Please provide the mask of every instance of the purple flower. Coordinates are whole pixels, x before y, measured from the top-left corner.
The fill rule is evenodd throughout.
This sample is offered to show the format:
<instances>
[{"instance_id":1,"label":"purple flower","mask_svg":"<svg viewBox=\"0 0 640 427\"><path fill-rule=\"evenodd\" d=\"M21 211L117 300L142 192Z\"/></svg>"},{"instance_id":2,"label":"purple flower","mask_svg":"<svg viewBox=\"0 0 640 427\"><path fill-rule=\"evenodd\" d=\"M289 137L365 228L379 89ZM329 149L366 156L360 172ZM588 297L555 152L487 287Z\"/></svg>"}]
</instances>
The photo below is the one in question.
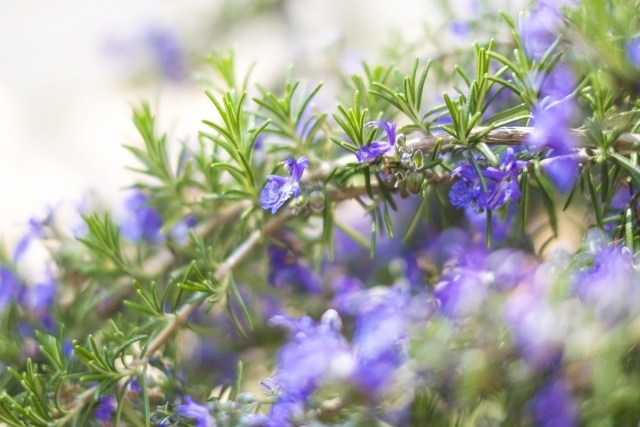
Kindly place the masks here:
<instances>
[{"instance_id":1,"label":"purple flower","mask_svg":"<svg viewBox=\"0 0 640 427\"><path fill-rule=\"evenodd\" d=\"M530 15L522 20L519 30L519 33L524 45L524 49L529 58L540 59L556 39L562 22L562 19L557 7L550 5L545 2L539 2L537 7L531 11Z\"/></svg>"},{"instance_id":2,"label":"purple flower","mask_svg":"<svg viewBox=\"0 0 640 427\"><path fill-rule=\"evenodd\" d=\"M521 195L517 180L517 176L526 163L516 160L514 150L509 146L505 158L498 169L490 166L481 170L488 190L485 192L475 168L468 164L461 164L451 172L451 177L458 177L459 181L452 186L449 193L449 200L457 209L476 201L479 207L492 210L496 209L509 200L518 201Z\"/></svg>"},{"instance_id":3,"label":"purple flower","mask_svg":"<svg viewBox=\"0 0 640 427\"><path fill-rule=\"evenodd\" d=\"M459 37L468 37L471 32L471 27L470 22L457 20L457 21L452 22L450 25L450 29L453 33L454 34Z\"/></svg>"},{"instance_id":4,"label":"purple flower","mask_svg":"<svg viewBox=\"0 0 640 427\"><path fill-rule=\"evenodd\" d=\"M266 210L271 209L271 213L275 214L277 211L292 195L299 196L300 190L299 182L304 172L305 168L309 167L309 163L305 156L301 156L297 161L293 158L285 160L283 164L286 172L290 173L290 177L284 177L276 175L268 175L267 178L270 182L266 184L261 193L260 200L262 204L262 208Z\"/></svg>"},{"instance_id":5,"label":"purple flower","mask_svg":"<svg viewBox=\"0 0 640 427\"><path fill-rule=\"evenodd\" d=\"M584 300L592 304L597 315L608 324L614 324L625 316L638 310L639 291L637 290L638 276L633 266L633 256L626 248L615 246L605 246L598 244L593 252L579 256L578 260L582 261L583 266L576 274L573 281L575 293Z\"/></svg>"},{"instance_id":6,"label":"purple flower","mask_svg":"<svg viewBox=\"0 0 640 427\"><path fill-rule=\"evenodd\" d=\"M368 147L366 146L361 147L356 153L356 157L361 164L374 162L379 157L393 148L396 141L396 125L394 122L373 121L366 123L366 126L378 126L384 129L387 135L387 141L376 141L371 143Z\"/></svg>"},{"instance_id":7,"label":"purple flower","mask_svg":"<svg viewBox=\"0 0 640 427\"><path fill-rule=\"evenodd\" d=\"M534 419L538 427L570 427L579 425L579 415L578 408L571 393L561 379L553 380L544 387L538 391L530 403Z\"/></svg>"},{"instance_id":8,"label":"purple flower","mask_svg":"<svg viewBox=\"0 0 640 427\"><path fill-rule=\"evenodd\" d=\"M29 309L30 313L34 313L48 329L54 329L54 320L50 308L53 304L54 297L56 292L56 275L57 267L49 252L42 242L44 235L43 224L50 220L52 212L50 210L47 216L42 222L34 219L29 220L30 229L19 242L14 253L14 260L19 276L20 291L17 295L17 302L22 306Z\"/></svg>"},{"instance_id":9,"label":"purple flower","mask_svg":"<svg viewBox=\"0 0 640 427\"><path fill-rule=\"evenodd\" d=\"M342 276L333 280L331 285L335 292L333 300L333 305L339 312L344 313L351 311L350 303L352 302L354 295L363 290L363 284L359 279L347 276Z\"/></svg>"},{"instance_id":10,"label":"purple flower","mask_svg":"<svg viewBox=\"0 0 640 427\"><path fill-rule=\"evenodd\" d=\"M528 278L537 265L533 258L520 251L507 248L503 248L492 252L487 258L484 264L484 268L488 271L492 272L494 277L494 285L497 291L509 291L514 289Z\"/></svg>"},{"instance_id":11,"label":"purple flower","mask_svg":"<svg viewBox=\"0 0 640 427\"><path fill-rule=\"evenodd\" d=\"M185 399L186 403L177 407L175 413L185 418L190 418L196 420L195 427L216 427L216 422L209 412L207 406L193 401L189 395Z\"/></svg>"},{"instance_id":12,"label":"purple flower","mask_svg":"<svg viewBox=\"0 0 640 427\"><path fill-rule=\"evenodd\" d=\"M275 379L279 387L285 395L295 400L303 400L314 392L325 379L345 379L351 374L354 364L354 357L348 344L340 333L342 325L340 318L335 310L329 310L323 314L319 323L315 325L311 318L305 316L297 321L282 315L273 318L270 324L288 327L292 335L293 340L281 347L278 353L276 363L277 367Z\"/></svg>"},{"instance_id":13,"label":"purple flower","mask_svg":"<svg viewBox=\"0 0 640 427\"><path fill-rule=\"evenodd\" d=\"M24 256L28 250L31 243L34 239L41 239L44 235L44 224L51 221L53 214L53 209L47 209L47 213L45 218L40 220L35 218L30 218L28 224L28 230L18 243L14 251L14 258L13 262L17 264Z\"/></svg>"},{"instance_id":14,"label":"purple flower","mask_svg":"<svg viewBox=\"0 0 640 427\"><path fill-rule=\"evenodd\" d=\"M354 334L353 345L356 356L356 366L352 377L354 382L360 386L363 391L372 396L379 396L389 385L398 367L402 365L407 358L406 342L408 335L408 328L410 321L410 309L411 300L410 295L397 288L387 288L378 295L372 294L372 290L364 291L365 297L359 309L359 313L356 319L356 329Z\"/></svg>"},{"instance_id":15,"label":"purple flower","mask_svg":"<svg viewBox=\"0 0 640 427\"><path fill-rule=\"evenodd\" d=\"M547 301L541 290L530 285L524 285L517 288L509 297L506 303L504 312L505 322L510 328L516 346L523 360L530 366L537 369L548 369L557 366L562 357L568 327L563 313Z\"/></svg>"},{"instance_id":16,"label":"purple flower","mask_svg":"<svg viewBox=\"0 0 640 427\"><path fill-rule=\"evenodd\" d=\"M151 28L146 36L146 40L153 53L162 76L174 81L181 81L185 79L186 75L184 54L180 46L178 38L176 34L169 30L158 28Z\"/></svg>"},{"instance_id":17,"label":"purple flower","mask_svg":"<svg viewBox=\"0 0 640 427\"><path fill-rule=\"evenodd\" d=\"M121 228L123 236L126 240L133 242L137 242L141 240L149 242L156 242L160 241L162 237L160 232L163 222L161 217L157 211L152 207L147 205L148 197L141 191L133 188L124 201L124 214L121 223Z\"/></svg>"},{"instance_id":18,"label":"purple flower","mask_svg":"<svg viewBox=\"0 0 640 427\"><path fill-rule=\"evenodd\" d=\"M510 205L504 212L504 216L501 209L492 215L492 240L495 242L501 242L509 233L513 226L516 210L515 205ZM487 226L486 213L475 208L469 204L465 206L465 215L469 223L480 235L480 241L486 241Z\"/></svg>"},{"instance_id":19,"label":"purple flower","mask_svg":"<svg viewBox=\"0 0 640 427\"><path fill-rule=\"evenodd\" d=\"M440 302L440 312L444 315L451 318L459 318L469 316L478 313L488 296L488 290L489 278L486 272L478 271L474 269L465 267L454 270L451 274L444 277L442 281L435 286L435 296Z\"/></svg>"},{"instance_id":20,"label":"purple flower","mask_svg":"<svg viewBox=\"0 0 640 427\"><path fill-rule=\"evenodd\" d=\"M0 310L4 310L9 303L13 301L17 301L21 292L21 286L19 280L9 268L4 266L0 266Z\"/></svg>"},{"instance_id":21,"label":"purple flower","mask_svg":"<svg viewBox=\"0 0 640 427\"><path fill-rule=\"evenodd\" d=\"M111 419L111 416L115 408L114 403L111 397L107 396L102 396L99 400L94 412L95 417L104 423L109 423Z\"/></svg>"},{"instance_id":22,"label":"purple flower","mask_svg":"<svg viewBox=\"0 0 640 427\"><path fill-rule=\"evenodd\" d=\"M296 257L290 250L273 245L268 248L270 264L269 269L268 282L277 289L284 290L292 287L299 290L305 290L314 293L320 293L322 290L321 281L319 275Z\"/></svg>"},{"instance_id":23,"label":"purple flower","mask_svg":"<svg viewBox=\"0 0 640 427\"><path fill-rule=\"evenodd\" d=\"M544 167L544 171L548 177L552 180L556 187L561 193L565 193L572 189L578 178L579 166L579 160L574 151L570 150L564 151L558 151L554 150L545 158Z\"/></svg>"},{"instance_id":24,"label":"purple flower","mask_svg":"<svg viewBox=\"0 0 640 427\"><path fill-rule=\"evenodd\" d=\"M570 133L569 128L571 122L577 113L577 107L574 99L570 96L576 85L573 73L565 65L557 65L551 73L544 77L544 81L540 89L541 101L532 109L534 130L525 140L525 144L534 149L538 150L548 148L556 150L555 155L567 154L568 150L572 149L576 146L575 137Z\"/></svg>"},{"instance_id":25,"label":"purple flower","mask_svg":"<svg viewBox=\"0 0 640 427\"><path fill-rule=\"evenodd\" d=\"M296 416L302 416L304 413L304 406L302 402L284 394L280 394L276 402L271 407L268 415L268 419L264 426L269 427L291 427L293 424L289 421Z\"/></svg>"},{"instance_id":26,"label":"purple flower","mask_svg":"<svg viewBox=\"0 0 640 427\"><path fill-rule=\"evenodd\" d=\"M196 216L192 214L189 214L181 220L171 227L170 234L173 239L179 242L187 238L189 231L196 225L198 220Z\"/></svg>"},{"instance_id":27,"label":"purple flower","mask_svg":"<svg viewBox=\"0 0 640 427\"><path fill-rule=\"evenodd\" d=\"M640 68L640 37L635 37L627 43L626 48L627 56L629 60L635 67Z\"/></svg>"}]
</instances>

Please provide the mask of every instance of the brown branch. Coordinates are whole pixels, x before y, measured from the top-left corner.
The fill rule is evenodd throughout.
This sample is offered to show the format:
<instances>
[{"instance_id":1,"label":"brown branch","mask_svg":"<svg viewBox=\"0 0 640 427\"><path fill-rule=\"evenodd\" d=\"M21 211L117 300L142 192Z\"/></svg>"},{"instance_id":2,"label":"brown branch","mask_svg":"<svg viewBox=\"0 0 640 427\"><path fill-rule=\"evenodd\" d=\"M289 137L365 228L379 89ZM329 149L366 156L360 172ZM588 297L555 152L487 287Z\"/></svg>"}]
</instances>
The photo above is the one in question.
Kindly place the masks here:
<instances>
[{"instance_id":1,"label":"brown branch","mask_svg":"<svg viewBox=\"0 0 640 427\"><path fill-rule=\"evenodd\" d=\"M523 144L527 136L533 132L534 127L505 127L492 130L482 138L482 142L491 145L502 145L515 146ZM413 148L426 152L431 152L434 148L438 140L442 139L442 152L451 151L457 139L446 133L424 137L417 141L409 144ZM631 152L636 152L640 151L640 134L636 133L624 133L614 142L613 147L623 154ZM571 129L570 132L574 136L578 142L579 148L597 148L587 137L586 131L579 129ZM475 135L484 130L486 128L476 128L471 132L471 136Z\"/></svg>"}]
</instances>

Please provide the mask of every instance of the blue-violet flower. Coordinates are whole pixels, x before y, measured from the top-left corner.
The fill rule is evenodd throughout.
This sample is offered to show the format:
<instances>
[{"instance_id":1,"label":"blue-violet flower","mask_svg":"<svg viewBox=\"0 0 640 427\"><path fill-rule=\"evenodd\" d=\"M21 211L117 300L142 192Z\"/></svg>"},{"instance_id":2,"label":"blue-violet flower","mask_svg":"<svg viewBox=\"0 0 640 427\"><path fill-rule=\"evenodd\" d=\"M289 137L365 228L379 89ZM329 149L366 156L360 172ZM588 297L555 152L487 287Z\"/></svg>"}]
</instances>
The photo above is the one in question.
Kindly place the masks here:
<instances>
[{"instance_id":1,"label":"blue-violet flower","mask_svg":"<svg viewBox=\"0 0 640 427\"><path fill-rule=\"evenodd\" d=\"M387 135L387 141L373 141L368 147L366 146L361 147L356 153L356 157L361 164L373 162L380 156L389 151L393 148L396 141L396 124L392 122L376 121L366 122L366 126L378 126L383 128Z\"/></svg>"},{"instance_id":2,"label":"blue-violet flower","mask_svg":"<svg viewBox=\"0 0 640 427\"><path fill-rule=\"evenodd\" d=\"M267 178L270 182L266 184L260 195L260 201L262 204L262 208L266 210L271 209L271 213L275 214L280 207L293 195L298 198L300 191L300 187L299 182L305 169L310 166L306 157L302 156L297 161L292 158L285 160L283 163L285 170L290 174L290 178L276 175L268 175Z\"/></svg>"},{"instance_id":3,"label":"blue-violet flower","mask_svg":"<svg viewBox=\"0 0 640 427\"><path fill-rule=\"evenodd\" d=\"M186 403L177 407L175 413L183 417L196 420L195 427L216 427L216 422L209 412L208 406L193 401L189 395L185 399Z\"/></svg>"}]
</instances>

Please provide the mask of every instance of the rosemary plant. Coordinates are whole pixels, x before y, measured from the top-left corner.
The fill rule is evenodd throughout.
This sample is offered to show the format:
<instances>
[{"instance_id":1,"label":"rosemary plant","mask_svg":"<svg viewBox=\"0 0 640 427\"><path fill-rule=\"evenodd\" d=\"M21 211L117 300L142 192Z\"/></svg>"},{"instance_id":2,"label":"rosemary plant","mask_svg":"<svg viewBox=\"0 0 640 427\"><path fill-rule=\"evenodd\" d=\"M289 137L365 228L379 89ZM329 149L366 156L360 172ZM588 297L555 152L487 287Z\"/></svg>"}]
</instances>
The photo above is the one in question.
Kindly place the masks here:
<instances>
[{"instance_id":1,"label":"rosemary plant","mask_svg":"<svg viewBox=\"0 0 640 427\"><path fill-rule=\"evenodd\" d=\"M150 106L144 102L132 112L142 144L126 147L138 161L131 169L145 177L128 188L123 212L77 209L83 224L63 228L58 209L30 221L30 229L12 253L0 250L0 425L13 426L332 426L631 426L640 423L640 278L637 265L640 197L640 2L636 0L590 0L555 2L540 1L516 20L505 13L489 21L508 30L510 39L477 41L452 66L449 53L379 66L363 63L363 74L344 77L336 108L322 109L316 99L323 88L295 78L292 70L278 89L249 84L249 74L236 70L233 52L217 52L208 58L215 87L204 92L213 106L193 146L183 142L177 159L169 155L170 140L157 127ZM572 254L555 244L570 216L582 216L580 248ZM36 265L27 262L33 252L47 253Z\"/></svg>"}]
</instances>

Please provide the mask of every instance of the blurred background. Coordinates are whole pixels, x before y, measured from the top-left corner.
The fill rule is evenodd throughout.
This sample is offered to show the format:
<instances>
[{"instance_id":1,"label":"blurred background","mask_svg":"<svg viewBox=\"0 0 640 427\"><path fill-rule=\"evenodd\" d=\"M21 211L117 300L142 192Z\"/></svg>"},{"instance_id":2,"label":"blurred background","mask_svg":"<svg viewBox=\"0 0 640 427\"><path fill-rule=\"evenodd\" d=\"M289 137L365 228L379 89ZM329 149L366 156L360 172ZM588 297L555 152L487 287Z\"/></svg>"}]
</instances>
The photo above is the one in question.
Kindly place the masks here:
<instances>
[{"instance_id":1,"label":"blurred background","mask_svg":"<svg viewBox=\"0 0 640 427\"><path fill-rule=\"evenodd\" d=\"M131 107L146 99L157 113L159 128L168 133L170 141L196 141L201 119L213 117L214 109L203 93L213 72L205 60L210 51L236 49L237 69L243 73L255 62L249 88L257 81L267 88L279 85L290 64L295 66L295 75L326 84L315 101L320 108L333 109L342 76L361 72L362 59L385 65L439 54L443 49L468 48L477 36L473 26L485 15L495 18L498 10L506 10L514 16L527 4L523 1L429 0L119 0L99 1L67 0L3 0L0 4L0 234L12 239L34 214L65 201L80 205L92 198L113 205L120 189L133 183L133 173L124 168L136 162L120 145L141 143L130 120ZM455 24L442 27L453 14Z\"/></svg>"}]
</instances>

